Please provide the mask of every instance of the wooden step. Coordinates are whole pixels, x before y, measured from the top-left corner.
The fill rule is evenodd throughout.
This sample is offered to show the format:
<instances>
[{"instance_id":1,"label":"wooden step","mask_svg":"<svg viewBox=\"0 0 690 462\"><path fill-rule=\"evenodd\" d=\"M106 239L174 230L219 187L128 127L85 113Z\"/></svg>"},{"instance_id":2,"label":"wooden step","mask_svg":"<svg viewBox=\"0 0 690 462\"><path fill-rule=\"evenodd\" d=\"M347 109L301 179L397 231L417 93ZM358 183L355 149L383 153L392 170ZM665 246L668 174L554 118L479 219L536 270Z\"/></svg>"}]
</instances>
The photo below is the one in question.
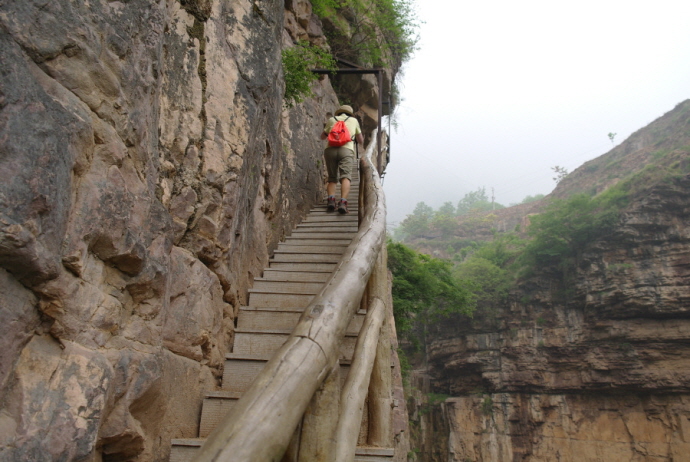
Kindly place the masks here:
<instances>
[{"instance_id":1,"label":"wooden step","mask_svg":"<svg viewBox=\"0 0 690 462\"><path fill-rule=\"evenodd\" d=\"M301 281L306 282L318 282L325 283L331 276L331 272L300 271L289 271L266 268L263 273L263 278L259 278L255 279L255 282L260 280L271 281L297 282Z\"/></svg>"},{"instance_id":2,"label":"wooden step","mask_svg":"<svg viewBox=\"0 0 690 462\"><path fill-rule=\"evenodd\" d=\"M270 329L266 328L258 329L238 329L235 332L235 340L232 354L257 358L269 359L287 340L293 329ZM356 340L356 336L349 332L345 337L341 346L340 353L341 360L346 361L351 360ZM223 389L227 389L224 379L223 384Z\"/></svg>"},{"instance_id":3,"label":"wooden step","mask_svg":"<svg viewBox=\"0 0 690 462\"><path fill-rule=\"evenodd\" d=\"M279 261L269 261L269 267L270 269L286 271L305 272L326 272L330 275L336 266L336 262L299 262L291 261L287 262Z\"/></svg>"},{"instance_id":4,"label":"wooden step","mask_svg":"<svg viewBox=\"0 0 690 462\"><path fill-rule=\"evenodd\" d=\"M252 356L239 355L231 353L227 355L223 375L223 390L233 392L244 392L249 389L250 385L268 361L268 359L263 359L258 356L250 357ZM341 379L342 384L349 370L349 361L342 360L340 368Z\"/></svg>"}]
</instances>

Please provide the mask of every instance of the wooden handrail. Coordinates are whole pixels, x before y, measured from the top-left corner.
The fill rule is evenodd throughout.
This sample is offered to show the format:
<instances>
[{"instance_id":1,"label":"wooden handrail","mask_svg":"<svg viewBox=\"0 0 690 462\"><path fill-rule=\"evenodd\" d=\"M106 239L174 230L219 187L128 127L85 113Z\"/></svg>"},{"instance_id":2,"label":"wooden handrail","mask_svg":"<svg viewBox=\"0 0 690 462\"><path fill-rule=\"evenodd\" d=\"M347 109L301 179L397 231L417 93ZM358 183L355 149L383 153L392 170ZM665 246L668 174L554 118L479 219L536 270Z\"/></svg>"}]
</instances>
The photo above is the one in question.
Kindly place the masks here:
<instances>
[{"instance_id":1,"label":"wooden handrail","mask_svg":"<svg viewBox=\"0 0 690 462\"><path fill-rule=\"evenodd\" d=\"M385 201L379 177L370 159L374 140L360 160L360 197L364 206L359 229L328 282L305 310L289 338L257 376L249 389L209 436L196 457L196 462L227 461L278 461L282 456L313 395L337 362L339 346L342 342L348 325L358 309L366 285L385 240Z\"/></svg>"},{"instance_id":2,"label":"wooden handrail","mask_svg":"<svg viewBox=\"0 0 690 462\"><path fill-rule=\"evenodd\" d=\"M336 444L335 461L350 461L354 459L365 401L368 391L370 379L376 357L379 335L385 315L385 305L381 299L377 298L370 302L366 317L358 337L353 356L353 360L341 394L341 407L335 438Z\"/></svg>"}]
</instances>

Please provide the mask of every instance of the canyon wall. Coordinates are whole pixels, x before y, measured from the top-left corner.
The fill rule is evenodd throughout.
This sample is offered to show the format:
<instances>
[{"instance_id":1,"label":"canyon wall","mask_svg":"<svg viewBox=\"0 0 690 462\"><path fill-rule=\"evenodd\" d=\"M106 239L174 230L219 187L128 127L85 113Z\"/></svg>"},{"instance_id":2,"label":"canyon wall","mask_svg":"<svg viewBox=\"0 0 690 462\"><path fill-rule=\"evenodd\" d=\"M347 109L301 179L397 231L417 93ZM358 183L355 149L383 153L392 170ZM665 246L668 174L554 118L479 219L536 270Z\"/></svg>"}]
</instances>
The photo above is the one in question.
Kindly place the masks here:
<instances>
[{"instance_id":1,"label":"canyon wall","mask_svg":"<svg viewBox=\"0 0 690 462\"><path fill-rule=\"evenodd\" d=\"M425 354L413 375L412 416L421 461L686 461L690 452L690 226L690 104L688 100L608 155L582 167L580 189L592 188L601 183L584 174L588 168L610 183L625 176L624 163L635 171L644 171L647 159L660 159L683 173L638 186L612 232L591 242L579 259L574 275L564 280L556 268L542 268L520 282L511 293L507 303L490 308L480 306L473 319L456 317L434 327ZM579 188L573 179L563 187ZM667 133L659 127L674 127Z\"/></svg>"},{"instance_id":2,"label":"canyon wall","mask_svg":"<svg viewBox=\"0 0 690 462\"><path fill-rule=\"evenodd\" d=\"M92 0L88 1L0 0L0 413L0 460L167 460L170 438L195 436L202 394L216 387L225 355L233 343L233 322L254 278L259 276L276 244L323 194L322 143L317 139L327 112L333 112L339 102L326 76L313 86L315 96L289 111L282 105L281 49L299 38L324 44L320 23L306 0Z\"/></svg>"}]
</instances>

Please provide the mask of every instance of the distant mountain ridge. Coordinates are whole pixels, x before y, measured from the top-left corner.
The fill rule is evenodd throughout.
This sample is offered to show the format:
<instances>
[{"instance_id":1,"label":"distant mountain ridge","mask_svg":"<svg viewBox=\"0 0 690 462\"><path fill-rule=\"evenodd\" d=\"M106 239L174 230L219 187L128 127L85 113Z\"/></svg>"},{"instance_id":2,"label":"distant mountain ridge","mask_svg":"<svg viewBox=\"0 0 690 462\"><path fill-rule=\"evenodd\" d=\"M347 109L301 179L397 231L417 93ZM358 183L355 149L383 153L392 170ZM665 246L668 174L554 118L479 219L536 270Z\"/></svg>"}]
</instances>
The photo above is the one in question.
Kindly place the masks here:
<instances>
[{"instance_id":1,"label":"distant mountain ridge","mask_svg":"<svg viewBox=\"0 0 690 462\"><path fill-rule=\"evenodd\" d=\"M529 215L541 212L552 199L564 199L575 194L582 193L593 195L599 194L623 180L652 166L667 167L676 162L687 162L690 157L690 99L680 103L673 109L646 126L638 130L625 140L605 154L586 162L561 180L553 191L540 200L491 211L479 211L457 217L457 228L452 234L452 239L469 239L479 241L491 239L495 232L525 231L529 222ZM443 257L449 257L445 251L448 239L443 237L440 232L432 232L428 234L407 239L407 243L420 252Z\"/></svg>"}]
</instances>

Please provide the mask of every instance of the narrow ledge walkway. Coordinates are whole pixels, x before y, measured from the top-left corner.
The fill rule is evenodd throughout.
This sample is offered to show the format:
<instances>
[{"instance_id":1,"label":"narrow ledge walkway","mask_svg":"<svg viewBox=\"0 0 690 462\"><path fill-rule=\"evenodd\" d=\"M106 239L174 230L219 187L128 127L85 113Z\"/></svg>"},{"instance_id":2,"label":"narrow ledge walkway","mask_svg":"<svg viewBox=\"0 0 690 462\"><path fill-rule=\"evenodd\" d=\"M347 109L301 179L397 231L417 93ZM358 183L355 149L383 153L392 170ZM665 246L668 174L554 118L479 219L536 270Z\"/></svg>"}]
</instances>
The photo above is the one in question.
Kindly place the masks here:
<instances>
[{"instance_id":1,"label":"narrow ledge walkway","mask_svg":"<svg viewBox=\"0 0 690 462\"><path fill-rule=\"evenodd\" d=\"M207 436L211 433L233 407L274 353L281 347L297 324L303 311L321 290L332 274L358 229L358 217L357 198L360 181L354 176L348 200L349 213L344 215L337 212L327 212L325 204L315 206L308 215L278 247L260 279L255 279L253 288L249 292L248 306L241 307L237 321L233 351L226 355L221 390L207 393L202 406L198 438L172 440L170 462L191 462ZM348 372L358 334L366 313L361 310L350 323L340 350L341 386ZM381 462L393 460L393 448L357 448L355 462Z\"/></svg>"}]
</instances>

